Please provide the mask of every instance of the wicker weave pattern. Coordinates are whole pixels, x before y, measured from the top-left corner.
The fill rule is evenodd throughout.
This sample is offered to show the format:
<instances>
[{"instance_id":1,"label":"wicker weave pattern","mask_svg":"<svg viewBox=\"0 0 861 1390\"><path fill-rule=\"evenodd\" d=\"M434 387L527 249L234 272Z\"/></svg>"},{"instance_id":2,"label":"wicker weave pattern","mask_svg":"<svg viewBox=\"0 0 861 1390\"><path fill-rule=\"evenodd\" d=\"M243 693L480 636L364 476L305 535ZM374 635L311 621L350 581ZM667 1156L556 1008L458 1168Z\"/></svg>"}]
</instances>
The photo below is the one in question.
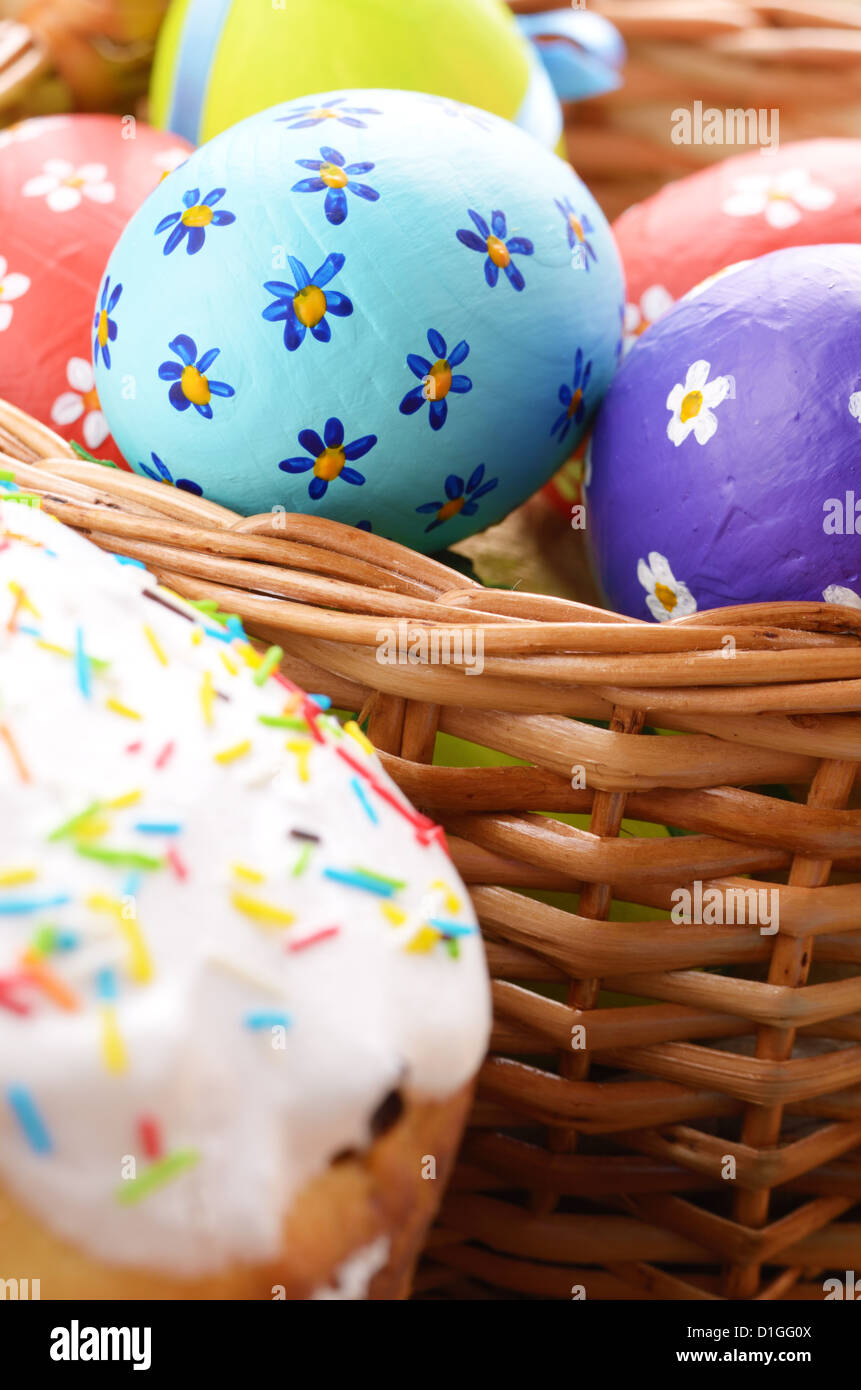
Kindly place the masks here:
<instances>
[{"instance_id":1,"label":"wicker weave pattern","mask_svg":"<svg viewBox=\"0 0 861 1390\"><path fill-rule=\"evenodd\" d=\"M847 1218L861 1187L861 925L861 812L849 808L861 753L861 612L827 605L774 605L722 610L659 627L553 598L483 589L429 558L336 523L290 515L244 518L169 487L78 460L53 433L6 405L0 412L0 459L49 511L109 548L146 562L173 589L239 613L254 634L284 647L291 675L364 717L390 771L411 798L445 825L453 858L473 891L494 979L496 1030L462 1159L419 1283L429 1293L566 1298L580 1284L590 1298L821 1297L824 1274L860 1267L861 1225ZM674 889L700 880L721 890L779 887L780 930L769 936L753 925L677 925L665 916ZM429 632L465 622L484 639L485 671L479 678L454 665L380 664L380 626L402 621ZM524 765L460 768L430 766L437 730L522 758ZM619 834L623 816L680 828L683 836L650 838ZM613 897L644 906L648 920L607 921ZM522 896L523 888L581 895L560 906ZM590 816L588 831L552 817L569 811ZM571 1050L572 1028L585 1025L586 1048ZM585 788L570 785L573 766L585 769ZM675 731L676 737L646 737L647 726Z\"/></svg>"}]
</instances>

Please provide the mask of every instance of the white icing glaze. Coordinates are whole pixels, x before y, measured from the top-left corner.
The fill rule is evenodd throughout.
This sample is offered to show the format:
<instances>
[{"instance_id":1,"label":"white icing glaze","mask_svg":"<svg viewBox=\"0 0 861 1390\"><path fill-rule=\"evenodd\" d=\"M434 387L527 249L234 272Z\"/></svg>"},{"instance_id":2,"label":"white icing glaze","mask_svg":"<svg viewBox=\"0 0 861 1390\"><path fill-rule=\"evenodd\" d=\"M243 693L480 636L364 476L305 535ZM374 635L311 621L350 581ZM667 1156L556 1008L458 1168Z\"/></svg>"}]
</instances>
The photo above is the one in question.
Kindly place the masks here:
<instances>
[{"instance_id":1,"label":"white icing glaze","mask_svg":"<svg viewBox=\"0 0 861 1390\"><path fill-rule=\"evenodd\" d=\"M314 1300L332 1300L359 1301L367 1298L371 1280L386 1264L389 1256L390 1242L389 1237L381 1236L374 1242L358 1250L335 1269L333 1284L316 1289L310 1297Z\"/></svg>"},{"instance_id":2,"label":"white icing glaze","mask_svg":"<svg viewBox=\"0 0 861 1390\"><path fill-rule=\"evenodd\" d=\"M0 1031L0 1181L53 1231L103 1261L191 1276L278 1255L283 1218L295 1194L340 1151L369 1143L369 1117L392 1087L433 1098L448 1096L476 1072L489 1031L489 996L482 949L468 897L446 854L378 792L408 805L361 742L311 707L321 744L298 731L260 724L300 699L273 678L256 685L246 643L191 635L218 622L194 612L194 623L143 593L156 583L142 568L122 564L37 509L0 502ZM160 1156L192 1151L191 1165L129 1204L131 1156L140 1183ZM358 867L404 883L388 899L323 874ZM178 860L138 870L89 856L107 849L163 858L171 845ZM263 923L235 905L235 893L296 914L291 926ZM46 923L73 938L37 937L49 975L47 989L20 962ZM463 925L456 958L447 940L425 926L429 917ZM113 1071L104 1044L111 1007L125 1061ZM51 1146L41 1153L21 1106L33 1106ZM140 1122L153 1120L159 1141L148 1157ZM249 1015L289 1014L286 1032L274 1020L253 1028ZM51 980L74 992L75 1010L60 1007ZM296 951L287 947L333 925L338 932ZM130 934L137 928L153 971L134 953ZM297 873L303 846L293 829L317 835ZM60 837L51 835L95 803L99 807ZM208 725L203 684L208 671L215 691ZM259 883L235 875L236 863L263 876ZM19 910L28 902L67 899L34 911ZM80 671L75 655L78 630L86 659ZM98 897L126 903L116 916ZM251 744L228 763L215 756ZM139 828L175 824L178 834ZM104 1002L113 981L115 1004Z\"/></svg>"}]
</instances>

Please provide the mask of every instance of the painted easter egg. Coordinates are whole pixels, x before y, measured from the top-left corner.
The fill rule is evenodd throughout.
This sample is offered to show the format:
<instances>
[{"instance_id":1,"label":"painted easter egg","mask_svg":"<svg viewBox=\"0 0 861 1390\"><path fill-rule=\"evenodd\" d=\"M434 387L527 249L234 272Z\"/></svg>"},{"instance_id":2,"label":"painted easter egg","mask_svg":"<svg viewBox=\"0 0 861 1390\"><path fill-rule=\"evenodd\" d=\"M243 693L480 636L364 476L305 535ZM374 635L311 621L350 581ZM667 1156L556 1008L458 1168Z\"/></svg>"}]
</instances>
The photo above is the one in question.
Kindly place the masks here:
<instances>
[{"instance_id":1,"label":"painted easter egg","mask_svg":"<svg viewBox=\"0 0 861 1390\"><path fill-rule=\"evenodd\" d=\"M122 458L111 439L94 384L91 335L92 305L106 258L126 222L168 170L187 157L188 143L130 119L96 114L31 118L0 132L0 395L98 456L118 462Z\"/></svg>"},{"instance_id":2,"label":"painted easter egg","mask_svg":"<svg viewBox=\"0 0 861 1390\"><path fill-rule=\"evenodd\" d=\"M586 496L588 538L599 582L611 607L634 617L661 621L728 604L779 600L843 602L861 606L861 488L856 518L855 493L861 449L861 245L785 248L729 271L682 299L639 340L621 366L595 423Z\"/></svg>"},{"instance_id":3,"label":"painted easter egg","mask_svg":"<svg viewBox=\"0 0 861 1390\"><path fill-rule=\"evenodd\" d=\"M357 524L425 551L437 550L498 520L543 484L576 444L609 383L619 357L622 280L612 236L596 202L569 166L508 123L465 107L441 109L413 93L366 90L343 92L324 109L318 97L272 108L217 136L164 181L129 224L110 258L96 304L95 358L97 387L115 438L133 469L184 486L248 515L283 507Z\"/></svg>"},{"instance_id":4,"label":"painted easter egg","mask_svg":"<svg viewBox=\"0 0 861 1390\"><path fill-rule=\"evenodd\" d=\"M174 0L162 29L153 70L151 108L153 121L199 144L242 119L273 104L331 88L386 87L410 89L470 103L516 122L552 149L560 138L563 118L556 92L566 101L617 87L626 49L616 30L602 16L562 11L530 16L519 24L503 0L285 0Z\"/></svg>"},{"instance_id":5,"label":"painted easter egg","mask_svg":"<svg viewBox=\"0 0 861 1390\"><path fill-rule=\"evenodd\" d=\"M664 186L658 193L626 210L613 226L624 264L626 279L625 343L627 348L682 295L728 265L789 246L861 241L861 139L819 139L746 152Z\"/></svg>"}]
</instances>

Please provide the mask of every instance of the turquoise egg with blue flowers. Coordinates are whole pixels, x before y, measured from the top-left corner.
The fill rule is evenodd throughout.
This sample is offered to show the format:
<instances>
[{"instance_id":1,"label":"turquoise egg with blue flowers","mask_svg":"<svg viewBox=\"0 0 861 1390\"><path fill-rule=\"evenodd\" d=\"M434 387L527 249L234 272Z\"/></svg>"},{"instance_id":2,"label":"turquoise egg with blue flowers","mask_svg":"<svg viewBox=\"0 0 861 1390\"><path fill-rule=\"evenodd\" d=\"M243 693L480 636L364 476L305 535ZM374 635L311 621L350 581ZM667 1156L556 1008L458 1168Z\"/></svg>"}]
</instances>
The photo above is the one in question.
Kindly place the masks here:
<instances>
[{"instance_id":1,"label":"turquoise egg with blue flowers","mask_svg":"<svg viewBox=\"0 0 861 1390\"><path fill-rule=\"evenodd\" d=\"M212 139L163 180L125 228L106 266L93 314L93 348L98 395L114 439L134 471L252 515L282 508L364 527L425 552L439 550L499 520L541 486L575 449L608 387L621 353L622 269L607 222L592 196L570 166L504 119L452 101L398 90L351 90L302 97L250 117Z\"/></svg>"}]
</instances>

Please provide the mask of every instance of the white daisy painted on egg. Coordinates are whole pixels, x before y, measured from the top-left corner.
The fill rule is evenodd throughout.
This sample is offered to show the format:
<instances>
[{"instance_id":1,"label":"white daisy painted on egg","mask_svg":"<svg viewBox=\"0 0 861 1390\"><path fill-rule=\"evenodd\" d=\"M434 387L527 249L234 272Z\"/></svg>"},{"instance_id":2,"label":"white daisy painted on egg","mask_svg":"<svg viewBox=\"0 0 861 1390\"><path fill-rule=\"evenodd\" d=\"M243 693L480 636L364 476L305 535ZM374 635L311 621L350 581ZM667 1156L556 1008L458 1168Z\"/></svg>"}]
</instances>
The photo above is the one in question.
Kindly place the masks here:
<instances>
[{"instance_id":1,"label":"white daisy painted on egg","mask_svg":"<svg viewBox=\"0 0 861 1390\"><path fill-rule=\"evenodd\" d=\"M839 604L861 609L861 597L853 589L839 585L831 584L823 592L823 598L826 603Z\"/></svg>"},{"instance_id":2,"label":"white daisy painted on egg","mask_svg":"<svg viewBox=\"0 0 861 1390\"><path fill-rule=\"evenodd\" d=\"M799 223L804 211L823 211L835 202L835 192L811 178L809 171L802 169L789 169L773 175L745 175L734 180L733 191L722 205L723 212L733 217L764 216L771 228L784 229Z\"/></svg>"},{"instance_id":3,"label":"white daisy painted on egg","mask_svg":"<svg viewBox=\"0 0 861 1390\"><path fill-rule=\"evenodd\" d=\"M646 603L653 618L659 622L690 615L697 611L697 602L685 583L676 579L666 557L653 550L648 556L648 562L642 558L638 561L637 576L646 593Z\"/></svg>"},{"instance_id":4,"label":"white daisy painted on egg","mask_svg":"<svg viewBox=\"0 0 861 1390\"><path fill-rule=\"evenodd\" d=\"M670 293L664 286L656 284L647 288L643 293L638 303L626 303L624 308L623 331L623 352L627 353L644 331L672 307L673 299Z\"/></svg>"},{"instance_id":5,"label":"white daisy painted on egg","mask_svg":"<svg viewBox=\"0 0 861 1390\"><path fill-rule=\"evenodd\" d=\"M55 424L66 427L71 425L83 417L82 433L87 449L94 450L101 446L109 434L109 428L101 407L95 387L94 369L90 362L80 357L71 357L68 362L66 372L68 384L72 389L58 396L51 407L51 419Z\"/></svg>"},{"instance_id":6,"label":"white daisy painted on egg","mask_svg":"<svg viewBox=\"0 0 861 1390\"><path fill-rule=\"evenodd\" d=\"M699 445L705 445L717 431L717 419L714 413L715 408L730 395L732 388L732 377L720 376L709 381L710 363L699 359L688 368L685 382L674 386L667 397L666 406L672 417L667 426L667 436L678 448L692 432Z\"/></svg>"},{"instance_id":7,"label":"white daisy painted on egg","mask_svg":"<svg viewBox=\"0 0 861 1390\"><path fill-rule=\"evenodd\" d=\"M0 131L0 150L10 145L38 138L43 135L67 127L70 123L69 118L62 116L46 117L27 118L13 124Z\"/></svg>"},{"instance_id":8,"label":"white daisy painted on egg","mask_svg":"<svg viewBox=\"0 0 861 1390\"><path fill-rule=\"evenodd\" d=\"M187 160L191 151L180 146L171 146L152 156L152 163L158 168L162 180Z\"/></svg>"},{"instance_id":9,"label":"white daisy painted on egg","mask_svg":"<svg viewBox=\"0 0 861 1390\"><path fill-rule=\"evenodd\" d=\"M12 302L20 298L29 290L31 282L28 276L20 273L7 273L8 268L6 259L0 255L0 331L5 331L10 326L13 316Z\"/></svg>"},{"instance_id":10,"label":"white daisy painted on egg","mask_svg":"<svg viewBox=\"0 0 861 1390\"><path fill-rule=\"evenodd\" d=\"M42 173L30 178L22 189L23 196L44 198L53 212L66 212L78 207L84 198L104 205L115 200L115 188L108 178L108 171L106 165L96 163L77 166L66 160L50 159L43 163Z\"/></svg>"},{"instance_id":11,"label":"white daisy painted on egg","mask_svg":"<svg viewBox=\"0 0 861 1390\"><path fill-rule=\"evenodd\" d=\"M848 406L850 414L861 423L861 389L850 395L848 402Z\"/></svg>"}]
</instances>

